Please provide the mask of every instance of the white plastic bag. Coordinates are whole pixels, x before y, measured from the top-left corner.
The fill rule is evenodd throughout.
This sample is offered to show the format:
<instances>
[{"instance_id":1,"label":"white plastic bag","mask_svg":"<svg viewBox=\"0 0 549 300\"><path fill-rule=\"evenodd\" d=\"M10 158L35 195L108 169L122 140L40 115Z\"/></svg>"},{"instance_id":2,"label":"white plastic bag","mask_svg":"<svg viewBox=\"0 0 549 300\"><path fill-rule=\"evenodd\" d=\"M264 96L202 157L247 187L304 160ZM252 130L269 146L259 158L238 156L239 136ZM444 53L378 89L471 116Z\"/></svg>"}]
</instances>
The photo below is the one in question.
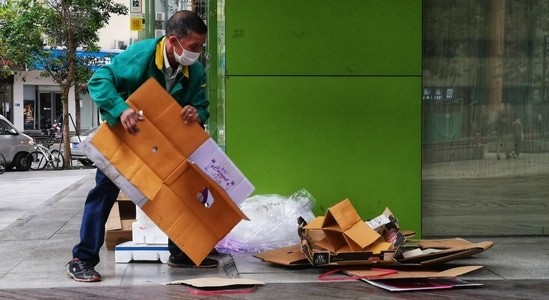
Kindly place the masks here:
<instances>
[{"instance_id":1,"label":"white plastic bag","mask_svg":"<svg viewBox=\"0 0 549 300\"><path fill-rule=\"evenodd\" d=\"M239 252L261 252L298 244L300 241L297 231L298 227L297 222L297 218L301 216L308 222L312 221L315 217L312 210L316 201L307 190L302 189L287 197L276 195L256 195L246 199L240 206L241 211L250 219L249 221L243 220L234 227L229 234L218 243L215 248L218 252L227 254Z\"/></svg>"}]
</instances>

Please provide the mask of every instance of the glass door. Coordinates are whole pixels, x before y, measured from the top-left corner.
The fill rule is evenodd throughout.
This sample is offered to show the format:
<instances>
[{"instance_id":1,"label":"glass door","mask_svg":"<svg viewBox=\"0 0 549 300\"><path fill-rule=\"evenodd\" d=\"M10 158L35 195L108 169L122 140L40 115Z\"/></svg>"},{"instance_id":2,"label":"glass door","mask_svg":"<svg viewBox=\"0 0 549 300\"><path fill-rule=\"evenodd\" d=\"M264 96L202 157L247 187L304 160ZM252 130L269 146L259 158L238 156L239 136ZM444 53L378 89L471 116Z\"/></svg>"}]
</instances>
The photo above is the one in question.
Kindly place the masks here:
<instances>
[{"instance_id":1,"label":"glass door","mask_svg":"<svg viewBox=\"0 0 549 300\"><path fill-rule=\"evenodd\" d=\"M61 93L53 91L41 92L40 90L39 95L39 124L36 125L46 134L47 130L52 128L52 124L59 122L62 116L62 110Z\"/></svg>"}]
</instances>

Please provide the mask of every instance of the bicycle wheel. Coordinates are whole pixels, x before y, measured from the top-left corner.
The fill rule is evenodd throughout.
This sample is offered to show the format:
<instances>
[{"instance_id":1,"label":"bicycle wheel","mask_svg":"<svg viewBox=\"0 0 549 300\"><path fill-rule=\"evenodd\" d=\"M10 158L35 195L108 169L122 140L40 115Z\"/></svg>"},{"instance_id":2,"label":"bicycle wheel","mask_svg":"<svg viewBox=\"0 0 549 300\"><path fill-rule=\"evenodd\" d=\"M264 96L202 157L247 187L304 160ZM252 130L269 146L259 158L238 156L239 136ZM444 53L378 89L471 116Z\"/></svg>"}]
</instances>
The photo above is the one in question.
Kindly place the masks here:
<instances>
[{"instance_id":1,"label":"bicycle wheel","mask_svg":"<svg viewBox=\"0 0 549 300\"><path fill-rule=\"evenodd\" d=\"M61 152L57 150L51 150L51 163L54 169L59 170L63 169L64 163L64 158Z\"/></svg>"},{"instance_id":2,"label":"bicycle wheel","mask_svg":"<svg viewBox=\"0 0 549 300\"><path fill-rule=\"evenodd\" d=\"M28 154L27 160L30 161L30 169L35 170L39 170L44 169L47 163L47 159L46 158L42 153L38 151L35 151Z\"/></svg>"},{"instance_id":3,"label":"bicycle wheel","mask_svg":"<svg viewBox=\"0 0 549 300\"><path fill-rule=\"evenodd\" d=\"M3 174L6 170L7 167L5 158L1 153L0 156L0 174Z\"/></svg>"}]
</instances>

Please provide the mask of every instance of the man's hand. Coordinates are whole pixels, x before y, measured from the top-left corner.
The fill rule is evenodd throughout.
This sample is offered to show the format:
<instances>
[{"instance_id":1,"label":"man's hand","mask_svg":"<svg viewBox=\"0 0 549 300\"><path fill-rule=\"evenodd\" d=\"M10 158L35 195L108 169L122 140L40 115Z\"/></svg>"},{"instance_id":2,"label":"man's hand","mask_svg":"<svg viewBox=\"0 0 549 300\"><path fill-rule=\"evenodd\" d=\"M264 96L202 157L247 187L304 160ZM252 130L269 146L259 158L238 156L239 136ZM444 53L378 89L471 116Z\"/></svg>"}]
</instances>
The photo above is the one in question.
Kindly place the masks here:
<instances>
[{"instance_id":1,"label":"man's hand","mask_svg":"<svg viewBox=\"0 0 549 300\"><path fill-rule=\"evenodd\" d=\"M188 105L186 105L182 110L180 114L186 124L193 122L200 122L199 116L196 109L192 106Z\"/></svg>"},{"instance_id":2,"label":"man's hand","mask_svg":"<svg viewBox=\"0 0 549 300\"><path fill-rule=\"evenodd\" d=\"M121 123L128 133L132 135L136 135L139 133L139 129L137 125L138 121L144 121L144 117L143 117L141 112L139 113L134 110L130 108L126 110L121 114L120 119Z\"/></svg>"}]
</instances>

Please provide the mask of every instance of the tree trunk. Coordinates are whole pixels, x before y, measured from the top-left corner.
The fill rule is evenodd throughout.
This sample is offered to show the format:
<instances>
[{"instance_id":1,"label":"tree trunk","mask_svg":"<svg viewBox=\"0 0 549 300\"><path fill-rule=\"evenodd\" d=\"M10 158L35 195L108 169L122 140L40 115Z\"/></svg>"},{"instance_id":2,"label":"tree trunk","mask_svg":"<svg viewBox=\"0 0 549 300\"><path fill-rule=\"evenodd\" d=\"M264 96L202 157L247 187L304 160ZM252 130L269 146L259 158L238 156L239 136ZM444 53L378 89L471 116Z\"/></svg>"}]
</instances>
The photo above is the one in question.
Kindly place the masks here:
<instances>
[{"instance_id":1,"label":"tree trunk","mask_svg":"<svg viewBox=\"0 0 549 300\"><path fill-rule=\"evenodd\" d=\"M68 102L70 87L71 86L67 84L62 84L62 95L61 100L62 98L63 114L63 126L62 124L63 135L62 133L63 138L62 142L63 146L64 166L64 170L70 167L72 162L70 148L70 138L69 115Z\"/></svg>"},{"instance_id":2,"label":"tree trunk","mask_svg":"<svg viewBox=\"0 0 549 300\"><path fill-rule=\"evenodd\" d=\"M80 135L81 133L80 113L80 90L81 86L77 84L76 83L74 93L75 97L74 101L75 105L75 114L74 118L75 122L75 130L77 135Z\"/></svg>"},{"instance_id":3,"label":"tree trunk","mask_svg":"<svg viewBox=\"0 0 549 300\"><path fill-rule=\"evenodd\" d=\"M489 29L488 58L487 81L487 103L493 118L497 115L497 112L501 111L502 105L503 66L504 42L504 24L505 0L490 0L489 18ZM495 121L494 119L489 121Z\"/></svg>"}]
</instances>

